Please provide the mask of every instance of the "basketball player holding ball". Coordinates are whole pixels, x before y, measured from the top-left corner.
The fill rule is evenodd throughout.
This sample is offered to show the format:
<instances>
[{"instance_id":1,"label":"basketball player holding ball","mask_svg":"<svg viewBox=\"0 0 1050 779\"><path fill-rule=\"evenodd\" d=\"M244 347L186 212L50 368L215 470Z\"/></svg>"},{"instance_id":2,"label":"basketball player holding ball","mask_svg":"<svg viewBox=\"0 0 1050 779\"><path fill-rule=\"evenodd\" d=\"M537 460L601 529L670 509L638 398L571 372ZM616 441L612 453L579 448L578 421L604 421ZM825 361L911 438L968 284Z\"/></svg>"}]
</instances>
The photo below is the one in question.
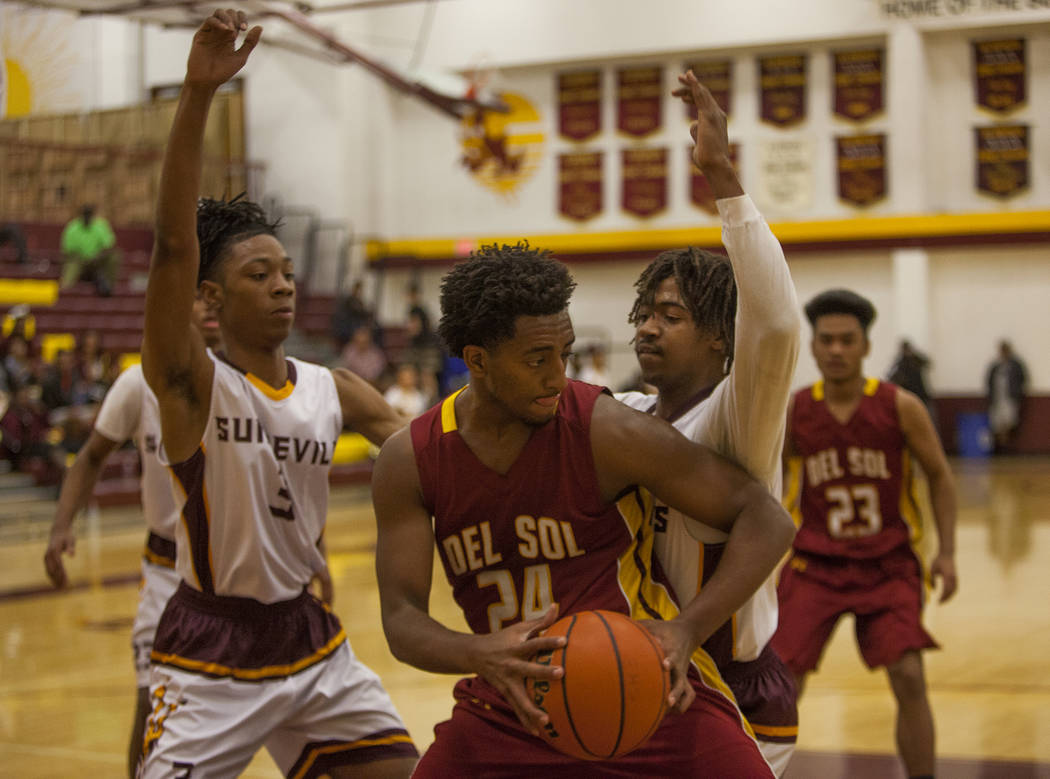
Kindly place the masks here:
<instances>
[{"instance_id":1,"label":"basketball player holding ball","mask_svg":"<svg viewBox=\"0 0 1050 779\"><path fill-rule=\"evenodd\" d=\"M749 598L785 553L795 530L778 501L739 467L684 438L667 423L617 402L602 388L565 378L575 334L567 309L574 284L565 266L542 251L523 245L483 247L444 276L439 331L451 354L462 357L470 372L470 383L391 437L377 458L372 483L378 526L376 561L384 628L393 655L430 673L477 674L455 685L453 717L435 728L435 740L416 769L416 777L773 776L709 658L694 668L689 661L702 642ZM526 694L525 679L556 680L564 669L531 660L536 653L562 647L564 638L537 635L563 615L601 608L649 620L672 667L671 712L646 744L614 761L584 762L558 752L538 736L549 719ZM649 493L729 534L722 565L702 591L679 613L666 589L654 580ZM455 632L434 620L428 613L434 545L472 633Z\"/></svg>"}]
</instances>

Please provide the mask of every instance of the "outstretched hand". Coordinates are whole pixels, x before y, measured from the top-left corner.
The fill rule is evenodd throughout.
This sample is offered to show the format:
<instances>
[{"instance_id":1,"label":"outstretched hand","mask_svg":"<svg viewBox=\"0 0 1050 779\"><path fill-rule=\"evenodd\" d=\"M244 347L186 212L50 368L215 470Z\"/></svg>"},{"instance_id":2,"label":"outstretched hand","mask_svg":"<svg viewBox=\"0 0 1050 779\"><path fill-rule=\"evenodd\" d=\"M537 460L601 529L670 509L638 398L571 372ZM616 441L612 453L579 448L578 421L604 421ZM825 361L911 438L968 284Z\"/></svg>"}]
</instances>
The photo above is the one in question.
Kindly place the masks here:
<instances>
[{"instance_id":1,"label":"outstretched hand","mask_svg":"<svg viewBox=\"0 0 1050 779\"><path fill-rule=\"evenodd\" d=\"M541 651L553 650L565 645L566 640L563 636L545 637L539 634L557 620L558 609L555 604L541 618L518 623L494 633L477 636L479 644L483 646L479 653L477 673L497 689L514 710L524 727L537 736L549 720L549 716L528 697L524 679L553 680L564 675L564 667L533 662L532 657Z\"/></svg>"},{"instance_id":2,"label":"outstretched hand","mask_svg":"<svg viewBox=\"0 0 1050 779\"><path fill-rule=\"evenodd\" d=\"M726 116L709 90L697 78L691 69L678 76L679 86L671 94L697 109L697 120L691 124L690 133L694 141L693 160L699 169L706 174L712 173L712 169L721 167L732 168L729 153L729 146Z\"/></svg>"},{"instance_id":3,"label":"outstretched hand","mask_svg":"<svg viewBox=\"0 0 1050 779\"><path fill-rule=\"evenodd\" d=\"M219 9L206 19L194 35L187 65L186 84L217 87L238 73L259 41L263 30L259 25L248 30L245 12L230 9ZM240 48L235 47L238 34L247 30Z\"/></svg>"}]
</instances>

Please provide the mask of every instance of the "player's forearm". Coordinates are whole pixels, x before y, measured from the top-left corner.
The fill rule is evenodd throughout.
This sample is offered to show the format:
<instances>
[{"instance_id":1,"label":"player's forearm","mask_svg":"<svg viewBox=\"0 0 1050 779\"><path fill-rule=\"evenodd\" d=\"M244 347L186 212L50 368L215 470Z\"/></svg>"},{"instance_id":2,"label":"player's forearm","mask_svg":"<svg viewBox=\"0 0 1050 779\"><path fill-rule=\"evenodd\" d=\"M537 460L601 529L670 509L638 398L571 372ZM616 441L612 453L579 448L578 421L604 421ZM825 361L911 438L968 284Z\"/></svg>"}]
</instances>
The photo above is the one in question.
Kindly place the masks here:
<instances>
[{"instance_id":1,"label":"player's forearm","mask_svg":"<svg viewBox=\"0 0 1050 779\"><path fill-rule=\"evenodd\" d=\"M695 647L699 646L746 603L771 574L790 547L795 534L795 528L791 519L777 501L755 484L758 492L736 519L715 572L692 601L685 607L679 618L689 624L695 640Z\"/></svg>"},{"instance_id":2,"label":"player's forearm","mask_svg":"<svg viewBox=\"0 0 1050 779\"><path fill-rule=\"evenodd\" d=\"M182 87L162 166L156 217L155 241L158 253L164 258L197 258L196 210L200 187L205 125L216 87L187 83ZM194 268L194 285L196 272Z\"/></svg>"},{"instance_id":3,"label":"player's forearm","mask_svg":"<svg viewBox=\"0 0 1050 779\"><path fill-rule=\"evenodd\" d=\"M718 201L718 207L723 226L722 239L733 266L738 292L738 313L737 354L741 352L739 330L753 329L760 333L778 334L796 343L800 341L801 321L796 290L791 278L783 248L750 198L742 197Z\"/></svg>"},{"instance_id":4,"label":"player's forearm","mask_svg":"<svg viewBox=\"0 0 1050 779\"><path fill-rule=\"evenodd\" d=\"M955 556L956 502L954 484L950 474L940 474L930 478L930 490L932 506L937 529L939 547L938 553L942 555Z\"/></svg>"},{"instance_id":5,"label":"player's forearm","mask_svg":"<svg viewBox=\"0 0 1050 779\"><path fill-rule=\"evenodd\" d=\"M77 513L86 506L101 472L102 462L95 463L89 456L79 456L66 474L61 487L52 528L52 532L64 532L71 527Z\"/></svg>"},{"instance_id":6,"label":"player's forearm","mask_svg":"<svg viewBox=\"0 0 1050 779\"><path fill-rule=\"evenodd\" d=\"M430 673L469 674L478 672L469 659L473 645L478 639L474 634L454 631L441 624L420 609L406 605L398 608L383 611L383 626L391 653L402 662Z\"/></svg>"},{"instance_id":7,"label":"player's forearm","mask_svg":"<svg viewBox=\"0 0 1050 779\"><path fill-rule=\"evenodd\" d=\"M736 197L745 194L739 180L736 171L728 157L715 164L705 165L703 173L708 182L712 193L716 199Z\"/></svg>"}]
</instances>

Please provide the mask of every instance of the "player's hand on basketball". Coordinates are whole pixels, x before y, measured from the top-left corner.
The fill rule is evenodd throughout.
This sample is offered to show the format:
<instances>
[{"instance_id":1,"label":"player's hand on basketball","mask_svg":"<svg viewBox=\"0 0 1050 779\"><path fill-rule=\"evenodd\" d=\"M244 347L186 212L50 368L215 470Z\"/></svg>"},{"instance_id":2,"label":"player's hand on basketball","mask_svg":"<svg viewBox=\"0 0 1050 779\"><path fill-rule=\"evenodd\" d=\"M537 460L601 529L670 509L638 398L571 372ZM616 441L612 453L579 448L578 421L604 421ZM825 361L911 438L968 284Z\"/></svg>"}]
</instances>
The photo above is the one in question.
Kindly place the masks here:
<instances>
[{"instance_id":1,"label":"player's hand on basketball","mask_svg":"<svg viewBox=\"0 0 1050 779\"><path fill-rule=\"evenodd\" d=\"M710 91L698 80L691 69L677 77L681 85L671 93L697 109L697 120L690 126L690 133L694 141L693 162L706 174L710 169L720 166L732 168L729 152L727 118Z\"/></svg>"},{"instance_id":2,"label":"player's hand on basketball","mask_svg":"<svg viewBox=\"0 0 1050 779\"><path fill-rule=\"evenodd\" d=\"M479 654L478 663L478 673L497 689L512 707L525 728L535 735L539 735L541 729L549 719L546 713L532 702L527 693L525 685L525 678L553 680L561 677L565 673L562 667L532 661L538 652L554 650L566 644L564 636L547 637L539 635L557 620L558 609L556 605L551 607L543 617L519 623L482 637L487 643Z\"/></svg>"},{"instance_id":3,"label":"player's hand on basketball","mask_svg":"<svg viewBox=\"0 0 1050 779\"><path fill-rule=\"evenodd\" d=\"M933 561L930 567L930 577L935 582L940 578L941 586L941 594L938 602L944 603L952 597L957 589L957 576L954 558L950 555L938 555Z\"/></svg>"},{"instance_id":4,"label":"player's hand on basketball","mask_svg":"<svg viewBox=\"0 0 1050 779\"><path fill-rule=\"evenodd\" d=\"M54 586L60 588L67 585L67 576L62 558L62 554L75 555L75 538L72 527L63 529L53 528L44 557L45 566L48 577Z\"/></svg>"},{"instance_id":5,"label":"player's hand on basketball","mask_svg":"<svg viewBox=\"0 0 1050 779\"><path fill-rule=\"evenodd\" d=\"M187 66L186 84L216 87L230 79L242 68L261 37L262 29L259 25L249 30L244 12L231 9L219 9L206 19L194 35ZM239 49L236 45L238 34L247 31Z\"/></svg>"},{"instance_id":6,"label":"player's hand on basketball","mask_svg":"<svg viewBox=\"0 0 1050 779\"><path fill-rule=\"evenodd\" d=\"M686 711L695 700L695 692L688 679L688 671L692 653L694 648L692 633L685 625L676 621L642 620L641 624L654 635L662 647L665 656L664 663L671 673L671 690L668 701L671 710L680 713Z\"/></svg>"}]
</instances>

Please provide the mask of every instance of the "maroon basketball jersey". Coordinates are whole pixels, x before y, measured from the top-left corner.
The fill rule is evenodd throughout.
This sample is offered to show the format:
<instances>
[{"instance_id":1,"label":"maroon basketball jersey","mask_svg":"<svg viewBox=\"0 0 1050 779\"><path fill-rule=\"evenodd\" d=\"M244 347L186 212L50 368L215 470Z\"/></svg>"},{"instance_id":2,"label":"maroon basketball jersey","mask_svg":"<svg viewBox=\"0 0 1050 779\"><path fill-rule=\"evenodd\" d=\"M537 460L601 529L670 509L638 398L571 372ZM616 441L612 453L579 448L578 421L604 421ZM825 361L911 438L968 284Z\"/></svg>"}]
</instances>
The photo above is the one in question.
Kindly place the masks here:
<instances>
[{"instance_id":1,"label":"maroon basketball jersey","mask_svg":"<svg viewBox=\"0 0 1050 779\"><path fill-rule=\"evenodd\" d=\"M858 409L844 425L830 413L825 400L823 381L796 393L787 431L794 448L785 503L799 526L793 548L809 554L864 559L875 558L919 538L920 516L913 492L912 466L898 418L895 385L868 378Z\"/></svg>"},{"instance_id":2,"label":"maroon basketball jersey","mask_svg":"<svg viewBox=\"0 0 1050 779\"><path fill-rule=\"evenodd\" d=\"M642 493L634 490L612 505L601 497L591 448L590 429L592 410L602 388L570 380L559 399L556 417L535 429L508 473L499 474L480 462L458 433L454 395L411 422L411 433L424 503L433 515L436 544L455 598L474 633L486 633L542 615L554 602L559 604L559 616L586 609L608 609L645 618L669 617L666 592L650 583L651 540L643 554L636 543L649 532Z\"/></svg>"}]
</instances>

